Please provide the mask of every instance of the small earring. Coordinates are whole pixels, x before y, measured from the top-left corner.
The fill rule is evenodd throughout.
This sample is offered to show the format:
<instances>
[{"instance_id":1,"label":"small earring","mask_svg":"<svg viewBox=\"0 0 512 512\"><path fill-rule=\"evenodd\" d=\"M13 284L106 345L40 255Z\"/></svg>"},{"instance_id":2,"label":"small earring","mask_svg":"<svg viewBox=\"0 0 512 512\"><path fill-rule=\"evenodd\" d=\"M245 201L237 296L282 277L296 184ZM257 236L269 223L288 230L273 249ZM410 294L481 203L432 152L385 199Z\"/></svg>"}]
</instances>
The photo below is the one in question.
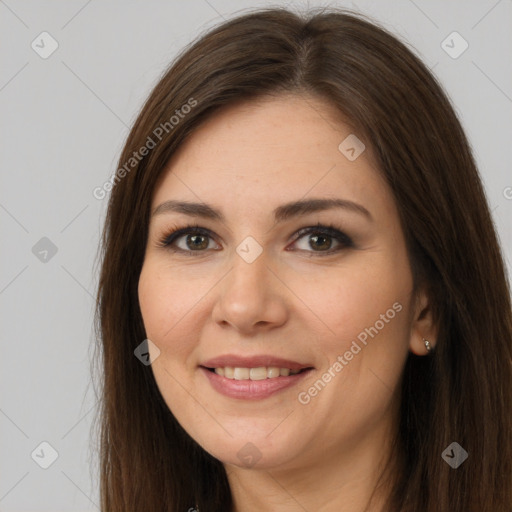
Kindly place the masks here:
<instances>
[{"instance_id":1,"label":"small earring","mask_svg":"<svg viewBox=\"0 0 512 512\"><path fill-rule=\"evenodd\" d=\"M432 347L430 343L427 339L423 338L423 341L425 345L427 352L431 352L432 351Z\"/></svg>"}]
</instances>

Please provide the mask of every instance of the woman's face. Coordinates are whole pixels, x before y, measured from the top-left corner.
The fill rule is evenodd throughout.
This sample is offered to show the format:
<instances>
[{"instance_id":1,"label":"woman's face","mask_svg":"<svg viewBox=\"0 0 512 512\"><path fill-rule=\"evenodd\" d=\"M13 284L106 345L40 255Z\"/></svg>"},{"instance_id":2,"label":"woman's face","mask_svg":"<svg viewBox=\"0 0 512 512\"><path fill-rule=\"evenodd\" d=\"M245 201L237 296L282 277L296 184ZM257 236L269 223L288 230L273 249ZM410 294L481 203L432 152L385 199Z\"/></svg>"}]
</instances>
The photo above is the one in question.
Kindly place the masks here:
<instances>
[{"instance_id":1,"label":"woman's face","mask_svg":"<svg viewBox=\"0 0 512 512\"><path fill-rule=\"evenodd\" d=\"M242 467L295 468L369 448L382 451L382 442L389 437L396 414L401 373L409 350L421 353L421 331L412 302L412 277L403 235L392 193L372 163L369 146L365 150L328 104L312 97L287 96L232 106L207 121L179 148L154 193L147 249L139 283L140 306L148 339L153 359L152 368L161 395L180 424L206 450L222 462ZM170 240L171 230L197 225L200 233L184 233ZM338 201L338 207L323 202ZM181 207L170 201L190 204Z\"/></svg>"}]
</instances>

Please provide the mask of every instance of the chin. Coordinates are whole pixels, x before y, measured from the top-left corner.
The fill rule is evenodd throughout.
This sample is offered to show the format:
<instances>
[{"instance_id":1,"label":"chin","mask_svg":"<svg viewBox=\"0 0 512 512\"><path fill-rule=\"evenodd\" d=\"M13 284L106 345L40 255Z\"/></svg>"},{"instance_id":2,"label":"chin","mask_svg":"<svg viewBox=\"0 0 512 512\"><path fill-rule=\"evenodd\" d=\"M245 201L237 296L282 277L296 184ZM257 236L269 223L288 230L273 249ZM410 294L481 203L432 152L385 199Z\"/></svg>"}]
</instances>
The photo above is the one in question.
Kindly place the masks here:
<instances>
[{"instance_id":1,"label":"chin","mask_svg":"<svg viewBox=\"0 0 512 512\"><path fill-rule=\"evenodd\" d=\"M220 461L225 464L247 469L270 469L285 465L301 453L302 449L300 443L290 441L290 437L283 433L283 437L279 436L272 436L272 439L268 434L271 430L266 433L252 436L245 434L241 430L240 435L233 434L233 438L227 434L221 439L215 439L207 438L207 441L202 446L207 452Z\"/></svg>"}]
</instances>

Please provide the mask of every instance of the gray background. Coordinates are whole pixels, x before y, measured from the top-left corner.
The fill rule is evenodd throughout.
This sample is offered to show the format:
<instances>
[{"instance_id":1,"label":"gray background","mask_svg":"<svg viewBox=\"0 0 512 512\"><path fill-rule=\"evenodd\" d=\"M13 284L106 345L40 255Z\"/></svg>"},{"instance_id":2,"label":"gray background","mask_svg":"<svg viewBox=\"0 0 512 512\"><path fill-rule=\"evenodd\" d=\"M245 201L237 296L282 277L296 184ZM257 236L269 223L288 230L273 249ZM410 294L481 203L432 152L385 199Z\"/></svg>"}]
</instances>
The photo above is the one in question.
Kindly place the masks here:
<instances>
[{"instance_id":1,"label":"gray background","mask_svg":"<svg viewBox=\"0 0 512 512\"><path fill-rule=\"evenodd\" d=\"M1 340L0 457L0 511L98 511L97 463L89 450L89 432L96 402L90 371L93 305L98 276L94 263L107 201L94 199L92 189L103 184L115 169L121 146L141 104L173 56L195 36L244 8L291 4L300 7L323 5L345 6L369 14L413 46L438 77L452 99L472 143L510 271L512 248L512 175L511 171L512 97L512 0L451 1L401 0L342 2L278 2L221 0L163 1L77 0L62 2L52 1L0 0L1 68L0 85L2 181L0 192L0 215L2 234L0 273ZM446 53L441 43L455 30L470 44L467 50L455 59ZM38 36L45 30L59 43L56 52L44 59L30 46L34 40L40 52L51 49L50 40ZM453 37L443 44L458 54L464 42ZM48 470L39 465L51 462L51 448L38 446L46 440L59 454Z\"/></svg>"}]
</instances>

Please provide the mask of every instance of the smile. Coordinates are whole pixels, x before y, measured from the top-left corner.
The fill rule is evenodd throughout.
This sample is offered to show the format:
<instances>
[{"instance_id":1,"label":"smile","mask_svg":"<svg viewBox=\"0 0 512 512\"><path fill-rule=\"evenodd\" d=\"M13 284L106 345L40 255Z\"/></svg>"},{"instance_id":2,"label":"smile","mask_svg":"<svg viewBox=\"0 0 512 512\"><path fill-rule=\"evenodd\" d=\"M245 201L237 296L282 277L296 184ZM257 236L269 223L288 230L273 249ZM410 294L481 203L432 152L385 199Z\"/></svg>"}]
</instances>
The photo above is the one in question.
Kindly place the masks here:
<instances>
[{"instance_id":1,"label":"smile","mask_svg":"<svg viewBox=\"0 0 512 512\"><path fill-rule=\"evenodd\" d=\"M305 370L293 370L289 368L269 367L246 368L244 367L231 367L227 366L225 367L219 367L214 369L215 373L228 379L241 380L260 380L276 378L283 376L295 375Z\"/></svg>"},{"instance_id":2,"label":"smile","mask_svg":"<svg viewBox=\"0 0 512 512\"><path fill-rule=\"evenodd\" d=\"M240 367L226 367L208 368L201 366L200 369L207 379L212 388L219 393L227 397L246 400L257 400L267 398L275 394L298 384L314 369L309 368L290 370L289 368L271 367L258 367L254 368Z\"/></svg>"}]
</instances>

